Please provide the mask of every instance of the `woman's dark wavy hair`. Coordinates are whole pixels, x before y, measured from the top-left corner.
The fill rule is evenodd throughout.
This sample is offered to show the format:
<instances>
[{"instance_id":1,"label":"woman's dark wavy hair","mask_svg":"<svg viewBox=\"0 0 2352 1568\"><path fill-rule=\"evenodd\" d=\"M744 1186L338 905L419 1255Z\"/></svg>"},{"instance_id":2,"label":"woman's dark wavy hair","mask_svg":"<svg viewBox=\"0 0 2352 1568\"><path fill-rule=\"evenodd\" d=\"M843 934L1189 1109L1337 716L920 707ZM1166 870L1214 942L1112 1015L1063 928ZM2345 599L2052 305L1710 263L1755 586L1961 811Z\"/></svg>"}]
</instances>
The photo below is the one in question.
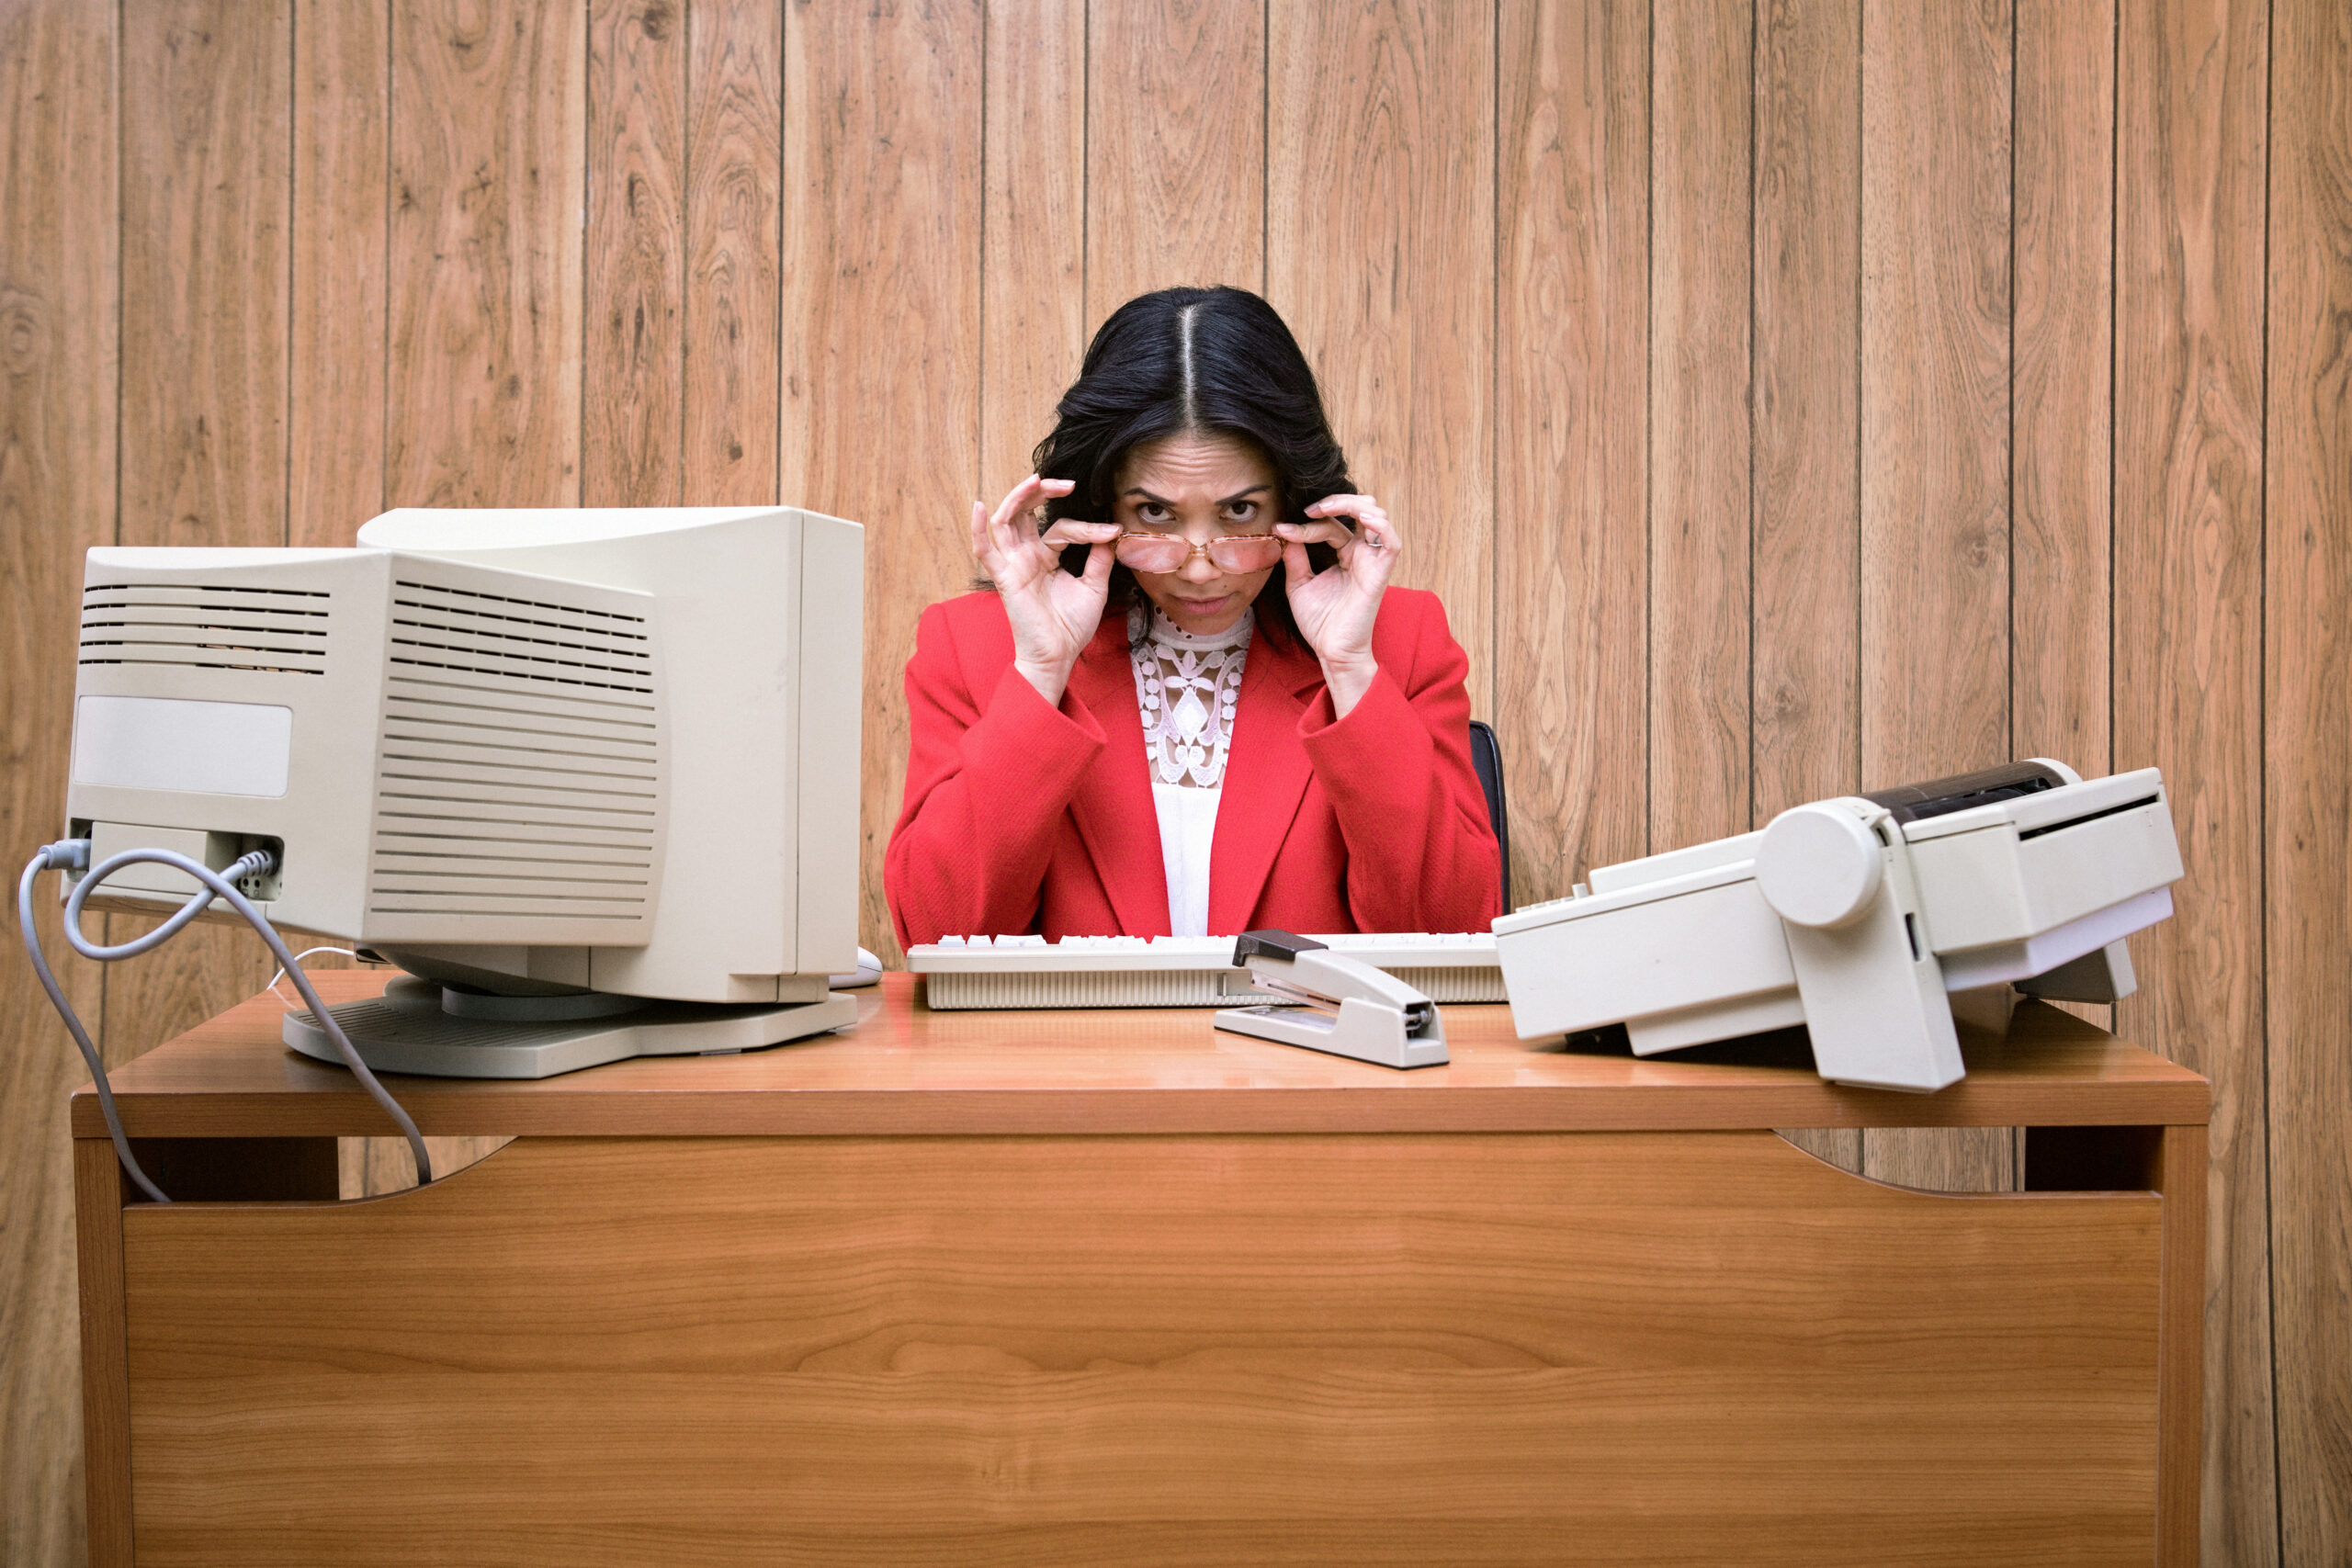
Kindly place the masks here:
<instances>
[{"instance_id":1,"label":"woman's dark wavy hair","mask_svg":"<svg viewBox=\"0 0 2352 1568\"><path fill-rule=\"evenodd\" d=\"M1329 427L1314 375L1287 325L1263 299L1244 289L1174 288L1137 297L1117 309L1094 335L1077 380L1059 400L1056 428L1035 449L1035 466L1040 477L1075 481L1071 494L1047 502L1046 525L1065 518L1091 522L1113 520L1118 473L1136 446L1184 432L1235 436L1261 451L1279 476L1281 519L1303 525L1307 505L1353 489L1341 450ZM1255 601L1260 623L1295 637L1282 571L1278 567ZM1132 572L1114 565L1109 608L1124 610L1138 593ZM1089 551L1074 546L1062 551L1063 570L1081 574ZM1319 572L1337 559L1330 546L1309 546L1309 563Z\"/></svg>"}]
</instances>

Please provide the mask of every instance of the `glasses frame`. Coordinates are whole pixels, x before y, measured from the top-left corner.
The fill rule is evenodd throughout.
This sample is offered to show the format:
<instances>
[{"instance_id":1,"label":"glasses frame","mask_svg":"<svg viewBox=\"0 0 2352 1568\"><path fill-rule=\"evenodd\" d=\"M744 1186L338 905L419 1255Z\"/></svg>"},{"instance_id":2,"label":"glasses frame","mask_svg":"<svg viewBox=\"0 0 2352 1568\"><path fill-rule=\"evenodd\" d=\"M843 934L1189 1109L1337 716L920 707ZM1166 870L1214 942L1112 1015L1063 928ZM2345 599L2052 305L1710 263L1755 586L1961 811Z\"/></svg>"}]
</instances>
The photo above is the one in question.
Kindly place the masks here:
<instances>
[{"instance_id":1,"label":"glasses frame","mask_svg":"<svg viewBox=\"0 0 2352 1568\"><path fill-rule=\"evenodd\" d=\"M1269 541L1280 547L1284 543L1272 532L1224 535L1204 543L1195 543L1180 536L1128 530L1123 530L1113 542L1115 559L1120 547L1127 539L1138 539L1164 545L1182 545L1188 550L1183 558L1171 567L1161 569L1140 568L1124 560L1120 562L1131 570L1153 570L1157 573L1183 571L1194 556L1205 557L1219 572L1238 574L1270 569L1281 559L1279 547L1274 559L1261 567L1234 567L1220 561L1215 553L1216 547L1230 543Z\"/></svg>"}]
</instances>

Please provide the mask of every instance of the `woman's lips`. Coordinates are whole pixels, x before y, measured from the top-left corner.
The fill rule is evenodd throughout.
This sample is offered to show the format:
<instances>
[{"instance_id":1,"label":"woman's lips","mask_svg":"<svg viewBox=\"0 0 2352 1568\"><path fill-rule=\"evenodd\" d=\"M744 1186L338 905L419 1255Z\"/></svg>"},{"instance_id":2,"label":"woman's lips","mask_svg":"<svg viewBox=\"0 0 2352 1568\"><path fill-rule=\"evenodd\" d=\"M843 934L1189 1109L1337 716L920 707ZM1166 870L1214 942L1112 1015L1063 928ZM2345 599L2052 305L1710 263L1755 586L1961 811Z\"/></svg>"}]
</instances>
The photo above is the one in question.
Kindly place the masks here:
<instances>
[{"instance_id":1,"label":"woman's lips","mask_svg":"<svg viewBox=\"0 0 2352 1568\"><path fill-rule=\"evenodd\" d=\"M1197 615L1210 615L1224 607L1232 597L1229 593L1218 595L1213 598L1198 599L1176 596L1176 601L1187 613Z\"/></svg>"}]
</instances>

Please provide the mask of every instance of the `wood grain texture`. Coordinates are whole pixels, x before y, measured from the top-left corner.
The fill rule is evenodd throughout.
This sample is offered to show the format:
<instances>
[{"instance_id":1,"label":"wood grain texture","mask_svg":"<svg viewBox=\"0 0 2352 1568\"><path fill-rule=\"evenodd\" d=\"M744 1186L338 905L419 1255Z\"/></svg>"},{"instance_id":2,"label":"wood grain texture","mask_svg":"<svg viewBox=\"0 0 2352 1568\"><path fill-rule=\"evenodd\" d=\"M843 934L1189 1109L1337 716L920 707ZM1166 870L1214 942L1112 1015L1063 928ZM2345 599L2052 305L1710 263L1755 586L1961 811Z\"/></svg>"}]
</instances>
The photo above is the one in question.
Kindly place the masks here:
<instances>
[{"instance_id":1,"label":"wood grain texture","mask_svg":"<svg viewBox=\"0 0 2352 1568\"><path fill-rule=\"evenodd\" d=\"M1669 0L1654 7L1649 440L1648 848L1661 852L1748 829L1750 823L1749 729L1751 664L1750 491L1751 262L1748 223L1752 193L1753 15L1702 0Z\"/></svg>"},{"instance_id":2,"label":"wood grain texture","mask_svg":"<svg viewBox=\"0 0 2352 1568\"><path fill-rule=\"evenodd\" d=\"M2087 779L2111 772L2112 484L2115 17L2111 0L2018 0L2016 9L2012 249L2014 302L2011 399L2011 750L2018 756L2064 760ZM2070 1009L2104 1026L2112 1022L2109 1005L2072 1003Z\"/></svg>"},{"instance_id":3,"label":"wood grain texture","mask_svg":"<svg viewBox=\"0 0 2352 1568\"><path fill-rule=\"evenodd\" d=\"M583 328L582 216L585 199L585 6L544 7L519 0L461 6L449 0L393 0L388 503L394 505L563 505L579 503Z\"/></svg>"},{"instance_id":4,"label":"wood grain texture","mask_svg":"<svg viewBox=\"0 0 2352 1568\"><path fill-rule=\"evenodd\" d=\"M2187 876L2174 887L2175 917L2134 941L2139 992L2118 1006L2119 1024L2136 1037L2210 1075L2214 1085L2208 1243L2205 1488L2201 1517L2205 1562L2259 1566L2278 1561L2273 1416L2267 1147L2263 981L2262 567L2267 7L2234 0L2221 6L2120 6L2118 48L2114 622L2115 765L2164 769Z\"/></svg>"},{"instance_id":5,"label":"wood grain texture","mask_svg":"<svg viewBox=\"0 0 2352 1568\"><path fill-rule=\"evenodd\" d=\"M423 1562L462 1553L546 1563L611 1552L645 1562L1433 1562L1817 1561L1825 1538L1859 1561L2145 1562L2154 1542L2162 1203L2147 1193L2053 1194L1956 1202L1858 1181L1755 1133L1577 1136L523 1141L448 1185L368 1204L131 1210L123 1215L141 1561Z\"/></svg>"},{"instance_id":6,"label":"wood grain texture","mask_svg":"<svg viewBox=\"0 0 2352 1568\"><path fill-rule=\"evenodd\" d=\"M1564 897L1592 867L1639 857L1646 848L1645 706L1649 220L1648 7L1633 0L1570 8L1515 0L1499 8L1497 297L1496 693L1493 713L1508 771L1514 898L1526 904Z\"/></svg>"},{"instance_id":7,"label":"wood grain texture","mask_svg":"<svg viewBox=\"0 0 2352 1568\"><path fill-rule=\"evenodd\" d=\"M684 369L680 468L686 504L758 504L777 501L776 419L782 336L780 262L783 7L752 0L695 0L687 8Z\"/></svg>"},{"instance_id":8,"label":"wood grain texture","mask_svg":"<svg viewBox=\"0 0 2352 1568\"><path fill-rule=\"evenodd\" d=\"M1758 9L1755 56L1753 511L1754 612L1753 820L1760 825L1789 807L1860 788L1857 626L1860 209L1860 0L1769 0Z\"/></svg>"},{"instance_id":9,"label":"wood grain texture","mask_svg":"<svg viewBox=\"0 0 2352 1568\"><path fill-rule=\"evenodd\" d=\"M121 41L121 94L140 109L124 115L122 157L122 425L120 544L187 546L279 546L286 538L290 17L219 0L180 0L127 12Z\"/></svg>"},{"instance_id":10,"label":"wood grain texture","mask_svg":"<svg viewBox=\"0 0 2352 1568\"><path fill-rule=\"evenodd\" d=\"M1768 0L1756 10L1751 556L1753 566L1752 821L1760 826L1789 807L1860 789L1859 560L1860 0ZM1861 1134L1852 1130L1797 1129L1783 1133L1800 1146L1849 1170L1861 1167Z\"/></svg>"},{"instance_id":11,"label":"wood grain texture","mask_svg":"<svg viewBox=\"0 0 2352 1568\"><path fill-rule=\"evenodd\" d=\"M1436 591L1469 661L1467 686L1474 715L1494 711L1495 626L1493 378L1495 195L1494 8L1466 0L1385 0L1347 7L1304 1L1270 6L1267 59L1270 158L1267 178L1267 297L1300 338L1360 491L1378 497L1396 522L1404 545L1395 581Z\"/></svg>"},{"instance_id":12,"label":"wood grain texture","mask_svg":"<svg viewBox=\"0 0 2352 1568\"><path fill-rule=\"evenodd\" d=\"M1089 335L1116 307L1141 293L1167 287L1226 284L1262 292L1266 279L1266 16L1262 6L1208 0L1092 0L1088 19L1085 321Z\"/></svg>"},{"instance_id":13,"label":"wood grain texture","mask_svg":"<svg viewBox=\"0 0 2352 1568\"><path fill-rule=\"evenodd\" d=\"M1002 0L987 7L982 370L979 410L980 494L992 505L1034 468L1033 449L1053 426L1059 397L1077 376L1086 344L1087 0Z\"/></svg>"},{"instance_id":14,"label":"wood grain texture","mask_svg":"<svg viewBox=\"0 0 2352 1568\"><path fill-rule=\"evenodd\" d=\"M1933 1097L1825 1084L1796 1031L1645 1061L1617 1049L1519 1041L1502 1005L1448 1007L1449 1066L1408 1074L1206 1029L1197 1010L931 1012L915 977L895 973L859 998L859 1023L846 1032L727 1059L648 1058L536 1082L410 1078L398 1087L403 1104L428 1135L924 1136L1157 1135L1272 1132L1374 1134L2033 1125L2068 1127L2202 1122L2206 1086L2195 1074L2040 1003L2022 1006L2007 1040L1966 1039L1967 1078ZM340 1069L288 1056L278 1039L281 1009L264 998L221 1016L119 1071L114 1081L126 1126L138 1137L350 1136L380 1128L382 1113ZM319 977L330 1003L380 990L382 976L345 972ZM76 1135L102 1133L93 1098L74 1100Z\"/></svg>"},{"instance_id":15,"label":"wood grain texture","mask_svg":"<svg viewBox=\"0 0 2352 1568\"><path fill-rule=\"evenodd\" d=\"M2011 18L2006 0L1925 7L1872 2L1862 20L1862 196L1860 569L1861 785L1875 789L1991 764L2009 757L2009 194ZM1971 1134L1893 1134L1866 1141L1865 1168L1875 1176L1939 1188L2000 1190L2015 1185L2013 1139L1989 1131Z\"/></svg>"},{"instance_id":16,"label":"wood grain texture","mask_svg":"<svg viewBox=\"0 0 2352 1568\"><path fill-rule=\"evenodd\" d=\"M684 0L593 0L588 17L586 228L583 316L586 323L580 491L586 505L658 506L680 503L683 378L687 28Z\"/></svg>"},{"instance_id":17,"label":"wood grain texture","mask_svg":"<svg viewBox=\"0 0 2352 1568\"><path fill-rule=\"evenodd\" d=\"M922 608L967 586L971 566L964 522L978 479L982 28L977 4L871 9L797 2L787 17L784 202L786 343L779 431L783 495L794 502L865 525L865 704L862 734L862 943L892 963L899 953L883 894L881 853L900 803L909 739L901 673Z\"/></svg>"},{"instance_id":18,"label":"wood grain texture","mask_svg":"<svg viewBox=\"0 0 2352 1568\"><path fill-rule=\"evenodd\" d=\"M2202 1432L2209 1404L2203 1387L2207 1204L2210 1163L2208 1127L2199 1125L2165 1127L2157 1160L2159 1190L2165 1194L2158 1335L2160 1430L2157 1464L2159 1568L2194 1568L2200 1561L2199 1514L2202 1504ZM2194 1201L2171 1201L2186 1194Z\"/></svg>"},{"instance_id":19,"label":"wood grain texture","mask_svg":"<svg viewBox=\"0 0 2352 1568\"><path fill-rule=\"evenodd\" d=\"M35 847L62 835L82 553L114 537L117 439L117 118L114 100L115 7L62 0L0 11L0 677L8 696L0 705L0 863L17 870ZM35 981L17 939L12 905L0 942L0 1561L45 1568L85 1560L80 1364L76 1349L74 1169L62 1107L87 1071ZM35 906L44 947L70 999L94 1031L100 1019L98 970L65 952L53 879L44 878ZM124 1561L101 1536L107 1563Z\"/></svg>"},{"instance_id":20,"label":"wood grain texture","mask_svg":"<svg viewBox=\"0 0 2352 1568\"><path fill-rule=\"evenodd\" d=\"M130 1406L121 1223L126 1182L110 1138L72 1140L72 1162L79 1313L78 1334L66 1341L78 1349L82 1419L77 1441L54 1445L81 1461L87 1568L130 1568L133 1559ZM65 1496L37 1500L21 1515L12 1506L7 1543L12 1562L64 1562L77 1556L70 1540L42 1541L24 1525L67 1515Z\"/></svg>"},{"instance_id":21,"label":"wood grain texture","mask_svg":"<svg viewBox=\"0 0 2352 1568\"><path fill-rule=\"evenodd\" d=\"M2339 5L2299 3L2274 6L2269 165L2265 703L2267 985L2270 1219L2280 1536L2290 1568L2315 1568L2352 1557L2352 1169L2342 1132L2352 1092L2352 991L2345 977L2352 940L2352 634L2344 603L2352 581L2352 15Z\"/></svg>"},{"instance_id":22,"label":"wood grain texture","mask_svg":"<svg viewBox=\"0 0 2352 1568\"><path fill-rule=\"evenodd\" d=\"M293 17L293 147L290 241L287 543L306 547L348 547L360 525L385 509L390 72L390 6L386 0L298 0Z\"/></svg>"},{"instance_id":23,"label":"wood grain texture","mask_svg":"<svg viewBox=\"0 0 2352 1568\"><path fill-rule=\"evenodd\" d=\"M223 0L189 0L125 12L119 64L123 102L142 107L122 119L120 544L158 546L281 546L287 541L291 17ZM270 973L265 949L251 931L220 927L187 932L154 955L108 969L103 1046L110 1061L124 1060L257 990ZM117 943L160 922L118 915L106 922Z\"/></svg>"},{"instance_id":24,"label":"wood grain texture","mask_svg":"<svg viewBox=\"0 0 2352 1568\"><path fill-rule=\"evenodd\" d=\"M2064 760L2087 779L2111 772L2109 633L2113 358L2114 127L2114 6L2107 0L2018 0L2014 128L2012 446L2012 751Z\"/></svg>"},{"instance_id":25,"label":"wood grain texture","mask_svg":"<svg viewBox=\"0 0 2352 1568\"><path fill-rule=\"evenodd\" d=\"M1993 53L2012 63L2009 143L1929 126L1939 164L1874 130L1869 152L1917 209L1974 213L1991 237L1897 244L1916 276L1917 310L1989 321L1978 250L2009 257L2013 355L1984 398L1919 414L1894 456L1919 468L1982 451L1988 416L2015 438L1982 472L2011 492L2005 635L2018 651L1984 705L2006 716L2011 752L2054 751L2089 771L2110 703L2109 761L2163 763L2192 865L2175 920L2137 943L2146 990L2123 1024L2217 1075L2207 1561L2342 1555L2346 1185L2326 1108L2343 1100L2341 632L2352 590L2342 545L2340 369L2342 7L2297 0L2020 1L2011 23L1962 6L1869 5L1860 45L1912 39L1899 109L1932 119ZM68 723L64 632L87 543L126 540L334 543L387 500L537 503L579 498L587 188L613 174L587 152L588 0L561 7L377 0L184 7L23 0L0 26L0 683L9 692L0 818L17 853L55 832ZM778 436L831 417L824 463L873 479L908 455L951 505L907 537L872 637L866 830L884 831L897 805L895 691L914 611L965 581L955 522L970 492L1016 471L1086 327L1137 288L1217 276L1263 285L1267 167L1297 158L1278 128L1364 107L1277 105L1268 137L1266 28L1347 38L1382 12L1312 17L1182 0L1027 0L909 15L704 0L687 6L677 450L660 454L689 502L764 502L778 493ZM1494 95L1498 231L1465 286L1492 289L1494 707L1510 761L1520 895L1544 897L1646 845L1650 615L1645 508L1691 448L1648 444L1651 136L1690 137L1651 87L1645 0L1504 0L1491 55L1442 84L1466 104ZM1706 416L1752 446L1752 712L1737 730L1758 813L1835 750L1784 739L1801 715L1775 660L1814 655L1781 623L1860 624L1860 587L1776 608L1775 570L1829 534L1780 531L1774 507L1837 434L1793 402L1837 321L1835 292L1804 258L1839 243L1833 214L1802 229L1787 214L1843 178L1818 134L1860 111L1834 102L1849 0L1766 0L1752 44L1753 206L1717 238L1751 257L1752 400ZM80 1069L0 942L0 1557L78 1561L71 1303L56 1102ZM1871 723L1959 746L1954 704L1899 660L1972 671L1905 602ZM833 238L786 254L780 163L785 27L793 29L796 136L831 120L844 182L795 197ZM186 1001L185 1020L259 982L266 967L187 947L118 975L118 1025L200 972L222 988ZM855 360L800 388L834 409L780 420L782 339L814 321ZM980 39L977 68L910 67L873 44L926 32ZM433 1090L435 1137L493 1134L513 1100ZM1936 386L1960 383L1950 340L1876 341L1887 363ZM1335 299L1396 261L1334 253L1313 281ZM1769 1123L1858 1136L1816 1100L1783 1095ZM937 229L962 258L949 282L889 237ZM404 1181L390 1146L352 1152L363 1187ZM1081 1097L1023 1112L1066 1129L1114 1101ZM893 118L831 85L874 70ZM66 982L98 1017L96 973L68 960ZM1658 47L1688 53L1693 34L1670 6ZM1975 592L1991 558L1933 570ZM855 1114L886 1125L905 1103L877 1094ZM138 431L115 458L117 393ZM1993 167L1997 191L1941 172ZM375 1131L360 1111L319 1135Z\"/></svg>"},{"instance_id":26,"label":"wood grain texture","mask_svg":"<svg viewBox=\"0 0 2352 1568\"><path fill-rule=\"evenodd\" d=\"M418 1187L414 1156L403 1138L345 1137L338 1139L335 1195L345 1200L381 1196ZM452 1176L503 1147L511 1139L498 1136L457 1138L426 1136L427 1155L436 1181Z\"/></svg>"},{"instance_id":27,"label":"wood grain texture","mask_svg":"<svg viewBox=\"0 0 2352 1568\"><path fill-rule=\"evenodd\" d=\"M1862 784L1872 789L1992 764L2009 757L2008 556L2010 21L2005 0L1921 7L1873 0L1863 20L1861 489Z\"/></svg>"}]
</instances>

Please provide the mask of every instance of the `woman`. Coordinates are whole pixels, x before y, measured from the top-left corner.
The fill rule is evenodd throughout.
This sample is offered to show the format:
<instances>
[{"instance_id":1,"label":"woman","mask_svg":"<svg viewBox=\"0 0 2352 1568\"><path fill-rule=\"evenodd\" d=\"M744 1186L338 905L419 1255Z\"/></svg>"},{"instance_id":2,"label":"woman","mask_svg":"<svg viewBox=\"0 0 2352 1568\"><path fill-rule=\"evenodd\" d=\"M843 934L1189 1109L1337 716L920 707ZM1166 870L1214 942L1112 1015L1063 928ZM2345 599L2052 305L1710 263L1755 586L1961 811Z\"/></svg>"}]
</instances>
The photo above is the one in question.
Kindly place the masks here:
<instances>
[{"instance_id":1,"label":"woman","mask_svg":"<svg viewBox=\"0 0 2352 1568\"><path fill-rule=\"evenodd\" d=\"M1498 851L1468 754L1465 660L1433 594L1386 586L1402 545L1396 525L1372 497L1354 494L1310 370L1287 328L1263 299L1241 290L1176 288L1130 300L1100 329L1027 478L991 513L974 503L970 546L992 588L930 607L906 674L912 737L904 805L886 856L886 888L901 943L990 933L1194 935L1277 927L1304 932L1483 931L1499 910Z\"/></svg>"}]
</instances>

